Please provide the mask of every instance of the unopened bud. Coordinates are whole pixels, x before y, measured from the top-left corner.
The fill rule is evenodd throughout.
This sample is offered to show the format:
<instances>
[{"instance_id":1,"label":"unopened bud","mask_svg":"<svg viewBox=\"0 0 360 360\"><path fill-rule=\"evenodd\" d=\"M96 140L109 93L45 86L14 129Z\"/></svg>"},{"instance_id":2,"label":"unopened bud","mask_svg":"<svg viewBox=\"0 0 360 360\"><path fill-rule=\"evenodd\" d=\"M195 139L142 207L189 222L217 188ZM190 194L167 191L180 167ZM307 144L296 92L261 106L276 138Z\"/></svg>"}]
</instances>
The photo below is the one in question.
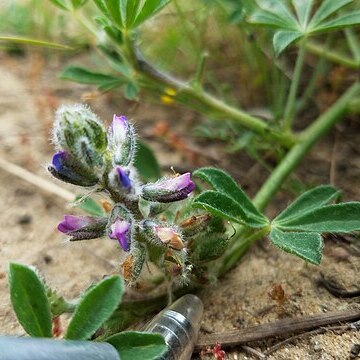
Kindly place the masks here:
<instances>
[{"instance_id":1,"label":"unopened bud","mask_svg":"<svg viewBox=\"0 0 360 360\"><path fill-rule=\"evenodd\" d=\"M145 200L165 203L177 201L187 198L190 193L194 190L195 186L190 177L190 173L186 173L175 177L165 177L159 180L155 183L150 183L143 186L141 195Z\"/></svg>"},{"instance_id":2,"label":"unopened bud","mask_svg":"<svg viewBox=\"0 0 360 360\"><path fill-rule=\"evenodd\" d=\"M68 235L71 237L70 241L82 240L91 239L102 237L105 233L107 219L102 217L78 216L69 215L65 215L63 221L59 223L57 227L59 231Z\"/></svg>"},{"instance_id":3,"label":"unopened bud","mask_svg":"<svg viewBox=\"0 0 360 360\"><path fill-rule=\"evenodd\" d=\"M108 148L112 155L113 160L116 165L126 166L132 163L134 159L136 148L136 136L135 131L133 125L129 123L127 117L114 115L112 124L109 128L108 135Z\"/></svg>"},{"instance_id":4,"label":"unopened bud","mask_svg":"<svg viewBox=\"0 0 360 360\"><path fill-rule=\"evenodd\" d=\"M107 140L105 130L95 114L87 107L80 104L69 106L63 106L57 111L53 134L54 142L58 149L63 149L67 151L80 161L82 161L90 167L95 166L102 166L103 162L102 157L107 145Z\"/></svg>"}]
</instances>

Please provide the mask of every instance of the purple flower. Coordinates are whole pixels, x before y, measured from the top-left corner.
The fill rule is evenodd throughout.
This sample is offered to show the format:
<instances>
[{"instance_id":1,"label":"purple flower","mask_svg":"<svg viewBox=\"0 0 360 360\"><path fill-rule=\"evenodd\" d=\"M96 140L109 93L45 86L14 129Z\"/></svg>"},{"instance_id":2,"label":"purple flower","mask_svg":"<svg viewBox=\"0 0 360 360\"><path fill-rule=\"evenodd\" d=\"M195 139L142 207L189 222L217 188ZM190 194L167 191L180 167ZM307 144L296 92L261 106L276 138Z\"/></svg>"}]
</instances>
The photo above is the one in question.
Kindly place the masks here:
<instances>
[{"instance_id":1,"label":"purple flower","mask_svg":"<svg viewBox=\"0 0 360 360\"><path fill-rule=\"evenodd\" d=\"M131 181L128 175L128 174L122 167L118 166L117 165L116 169L118 180L122 188L127 189L127 190L131 188Z\"/></svg>"},{"instance_id":2,"label":"purple flower","mask_svg":"<svg viewBox=\"0 0 360 360\"><path fill-rule=\"evenodd\" d=\"M147 200L166 203L167 202L172 202L182 200L188 197L189 194L194 190L195 186L194 182L191 181L191 173L186 173L172 178L164 178L155 183L151 183L144 186L142 190L142 197Z\"/></svg>"},{"instance_id":3,"label":"purple flower","mask_svg":"<svg viewBox=\"0 0 360 360\"><path fill-rule=\"evenodd\" d=\"M63 221L59 223L57 229L61 232L66 234L70 236L72 241L76 240L80 240L97 238L103 236L105 231L107 220L106 218L99 217L81 216L65 215Z\"/></svg>"},{"instance_id":4,"label":"purple flower","mask_svg":"<svg viewBox=\"0 0 360 360\"><path fill-rule=\"evenodd\" d=\"M93 173L91 169L86 168L83 164L72 155L68 152L62 150L55 153L52 160L52 164L48 167L48 171L55 177L60 180L76 185L83 186L93 186L97 184L98 180L97 176Z\"/></svg>"},{"instance_id":5,"label":"purple flower","mask_svg":"<svg viewBox=\"0 0 360 360\"><path fill-rule=\"evenodd\" d=\"M113 239L117 239L119 242L124 251L129 251L130 249L130 245L128 237L129 229L130 229L130 225L127 221L118 219L110 226L111 233L110 231L109 237Z\"/></svg>"}]
</instances>

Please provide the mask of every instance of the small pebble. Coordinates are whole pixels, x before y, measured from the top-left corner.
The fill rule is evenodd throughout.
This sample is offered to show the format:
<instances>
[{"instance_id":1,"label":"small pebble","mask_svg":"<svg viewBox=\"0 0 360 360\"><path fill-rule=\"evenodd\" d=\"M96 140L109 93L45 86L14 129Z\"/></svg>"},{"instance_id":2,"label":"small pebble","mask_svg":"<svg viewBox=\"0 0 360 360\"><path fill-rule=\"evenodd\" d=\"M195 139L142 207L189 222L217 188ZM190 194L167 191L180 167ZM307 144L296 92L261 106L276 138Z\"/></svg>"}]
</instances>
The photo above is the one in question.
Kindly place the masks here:
<instances>
[{"instance_id":1,"label":"small pebble","mask_svg":"<svg viewBox=\"0 0 360 360\"><path fill-rule=\"evenodd\" d=\"M26 225L31 223L32 222L32 218L31 215L25 214L23 215L18 218L18 223L22 225Z\"/></svg>"},{"instance_id":2,"label":"small pebble","mask_svg":"<svg viewBox=\"0 0 360 360\"><path fill-rule=\"evenodd\" d=\"M360 344L354 344L351 349L350 352L350 359L354 359L358 358L358 357L360 354Z\"/></svg>"},{"instance_id":3,"label":"small pebble","mask_svg":"<svg viewBox=\"0 0 360 360\"><path fill-rule=\"evenodd\" d=\"M43 258L43 259L46 264L50 264L53 260L53 258L49 255L45 255Z\"/></svg>"}]
</instances>

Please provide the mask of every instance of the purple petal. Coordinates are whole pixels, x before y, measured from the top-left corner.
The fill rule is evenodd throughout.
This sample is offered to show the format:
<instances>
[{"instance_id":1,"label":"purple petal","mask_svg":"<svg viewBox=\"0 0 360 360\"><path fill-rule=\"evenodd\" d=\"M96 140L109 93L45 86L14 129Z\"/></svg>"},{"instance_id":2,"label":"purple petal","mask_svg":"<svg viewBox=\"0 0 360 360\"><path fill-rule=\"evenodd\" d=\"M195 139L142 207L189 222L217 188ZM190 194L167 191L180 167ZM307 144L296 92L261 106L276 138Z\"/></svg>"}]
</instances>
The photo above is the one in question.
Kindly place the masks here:
<instances>
[{"instance_id":1,"label":"purple petal","mask_svg":"<svg viewBox=\"0 0 360 360\"><path fill-rule=\"evenodd\" d=\"M60 151L56 153L55 153L52 160L52 164L54 168L58 171L60 171L63 166L63 163L66 158L67 158L68 154L66 151Z\"/></svg>"},{"instance_id":2,"label":"purple petal","mask_svg":"<svg viewBox=\"0 0 360 360\"><path fill-rule=\"evenodd\" d=\"M131 181L127 173L119 166L116 169L118 176L119 181L121 186L126 189L129 189L131 186Z\"/></svg>"},{"instance_id":3,"label":"purple petal","mask_svg":"<svg viewBox=\"0 0 360 360\"><path fill-rule=\"evenodd\" d=\"M124 251L129 251L130 245L127 236L127 232L129 231L130 225L128 222L122 220L118 220L113 224L111 225L110 230L111 228L110 238L117 239L119 242Z\"/></svg>"},{"instance_id":4,"label":"purple petal","mask_svg":"<svg viewBox=\"0 0 360 360\"><path fill-rule=\"evenodd\" d=\"M66 234L73 232L71 231L76 231L90 224L94 223L95 219L91 217L84 216L84 217L69 215L65 215L63 221L59 223L57 229L61 232L62 232Z\"/></svg>"},{"instance_id":5,"label":"purple petal","mask_svg":"<svg viewBox=\"0 0 360 360\"><path fill-rule=\"evenodd\" d=\"M188 187L192 182L190 178L191 174L190 173L186 173L179 176L160 182L159 186L167 190L172 191L178 191Z\"/></svg>"}]
</instances>

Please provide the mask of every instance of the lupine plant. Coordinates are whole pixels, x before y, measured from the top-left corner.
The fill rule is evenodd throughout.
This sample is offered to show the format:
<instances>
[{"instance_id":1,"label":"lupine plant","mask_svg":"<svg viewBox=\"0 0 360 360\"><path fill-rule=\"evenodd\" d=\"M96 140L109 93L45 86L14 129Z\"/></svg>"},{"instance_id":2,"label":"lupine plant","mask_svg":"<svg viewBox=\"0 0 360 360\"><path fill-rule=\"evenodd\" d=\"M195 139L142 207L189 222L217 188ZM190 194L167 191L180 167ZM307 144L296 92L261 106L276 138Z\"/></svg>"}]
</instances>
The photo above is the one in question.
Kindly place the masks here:
<instances>
[{"instance_id":1,"label":"lupine plant","mask_svg":"<svg viewBox=\"0 0 360 360\"><path fill-rule=\"evenodd\" d=\"M313 264L320 264L323 246L322 233L352 232L360 229L360 202L338 203L341 193L331 186L320 186L306 192L272 220L258 210L256 201L252 201L230 176L222 170L214 168L201 168L194 172L163 177L152 183L140 182L141 169L134 166L136 156L137 138L133 124L123 115L114 115L112 123L107 130L94 113L85 105L66 105L57 110L53 133L53 142L57 150L48 169L57 179L89 189L82 200L91 194L101 193L107 196L107 211L97 216L81 216L65 215L57 229L68 236L71 242L101 238L116 241L123 258L121 265L122 275L129 286L135 285L140 281L148 284L147 289L157 288L168 294L184 291L204 285L230 269L249 246L258 239L268 237L272 244ZM128 303L126 309L120 307L109 323L126 325L133 320L131 307ZM153 309L157 302L152 300L150 304L142 304L145 309ZM148 271L150 263L157 269L155 276ZM195 187L194 179L198 179L198 192ZM160 295L158 302L163 301Z\"/></svg>"},{"instance_id":2,"label":"lupine plant","mask_svg":"<svg viewBox=\"0 0 360 360\"><path fill-rule=\"evenodd\" d=\"M240 22L248 29L255 29L265 33L265 38L273 37L274 51L272 61L293 44L300 45L291 81L285 88L287 95L279 114L266 121L240 108L230 105L206 91L202 83L205 69L205 58L201 56L195 75L189 81L182 81L154 66L144 57L139 48L140 26L164 8L171 1L163 0L94 0L98 13L94 23L80 12L86 1L51 0L54 4L74 15L98 41L98 49L113 69L112 74L76 67L67 67L62 74L63 78L97 85L100 91L108 91L121 86L126 97L134 100L142 89L158 96L165 96L167 101L195 109L215 121L230 120L251 132L252 136L280 150L277 164L252 201L235 181L222 170L214 168L201 168L192 173L174 174L150 183L142 182L142 168L136 165L137 138L133 125L124 115L115 115L108 130L89 108L79 105L62 107L57 112L52 139L57 150L48 171L58 179L87 189L89 194L100 193L107 197L108 206L93 216L79 216L67 215L57 228L73 241L103 238L118 242L119 253L123 254L121 269L126 283L135 287L140 279L168 294L173 292L177 294L207 284L233 267L252 243L267 236L272 244L313 264L320 264L323 244L321 234L360 231L360 202L340 203L340 192L332 186L323 185L307 191L272 220L265 216L264 210L276 193L313 146L341 119L349 112L360 93L360 86L357 81L342 94L331 107L317 117L307 128L300 132L295 131L293 126L298 114L314 90L315 75L306 92L300 96L300 81L303 74L306 52L310 51L346 66L359 69L360 46L350 27L360 24L360 17L358 11L339 13L352 4L351 0L325 0L320 3L313 1L223 1L220 5L229 4L238 11ZM105 323L110 334L165 302L163 295L151 300L123 302ZM354 58L351 67L344 57L330 51L323 45L319 51L309 39L320 33L325 35L334 30L343 30ZM146 265L152 263L158 271L155 275L147 271Z\"/></svg>"}]
</instances>

